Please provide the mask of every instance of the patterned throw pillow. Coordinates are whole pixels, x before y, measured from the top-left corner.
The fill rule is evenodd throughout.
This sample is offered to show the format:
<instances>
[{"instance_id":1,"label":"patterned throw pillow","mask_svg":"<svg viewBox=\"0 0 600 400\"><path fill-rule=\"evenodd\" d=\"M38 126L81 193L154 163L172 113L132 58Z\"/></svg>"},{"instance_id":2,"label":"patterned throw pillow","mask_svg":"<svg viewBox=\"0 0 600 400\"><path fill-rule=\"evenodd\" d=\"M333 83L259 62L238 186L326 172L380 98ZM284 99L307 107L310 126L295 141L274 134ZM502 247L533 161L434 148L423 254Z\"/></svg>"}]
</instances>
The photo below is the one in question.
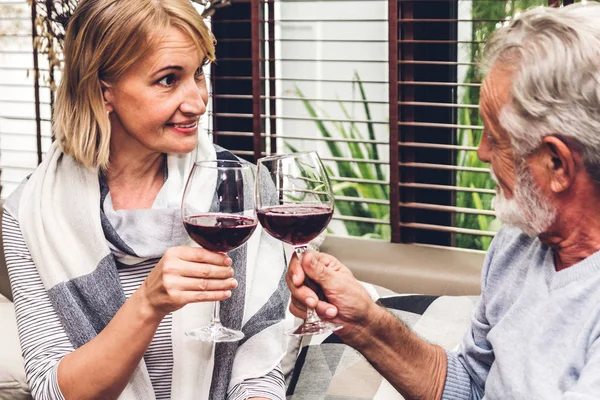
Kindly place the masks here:
<instances>
[{"instance_id":1,"label":"patterned throw pillow","mask_svg":"<svg viewBox=\"0 0 600 400\"><path fill-rule=\"evenodd\" d=\"M304 338L288 387L287 400L394 400L403 398L357 351L344 344L335 333ZM374 300L391 311L421 337L446 349L455 349L459 344L470 323L470 317L479 297L454 296L398 295L386 289L364 283Z\"/></svg>"}]
</instances>

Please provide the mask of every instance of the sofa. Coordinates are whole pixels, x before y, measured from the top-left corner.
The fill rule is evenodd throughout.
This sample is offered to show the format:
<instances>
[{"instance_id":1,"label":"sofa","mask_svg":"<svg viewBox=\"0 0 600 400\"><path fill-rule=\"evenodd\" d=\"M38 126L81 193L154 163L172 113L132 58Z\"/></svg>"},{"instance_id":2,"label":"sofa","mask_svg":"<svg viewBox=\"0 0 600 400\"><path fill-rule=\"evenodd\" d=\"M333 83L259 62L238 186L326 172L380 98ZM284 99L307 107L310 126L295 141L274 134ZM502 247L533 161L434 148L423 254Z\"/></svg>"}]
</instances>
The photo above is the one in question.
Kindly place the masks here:
<instances>
[{"instance_id":1,"label":"sofa","mask_svg":"<svg viewBox=\"0 0 600 400\"><path fill-rule=\"evenodd\" d=\"M356 277L361 280L373 299L401 319L419 335L448 349L455 349L469 324L471 312L478 299L480 270L484 255L457 251L375 242L367 242L357 239L328 237L322 245L322 250L334 255L353 270ZM288 354L282 364L287 377L287 400L343 399L348 400L394 400L403 398L371 366L358 352L347 346L334 334L325 334L290 342ZM31 398L25 377L23 361L19 344L14 311L4 257L0 257L0 400L23 400Z\"/></svg>"},{"instance_id":2,"label":"sofa","mask_svg":"<svg viewBox=\"0 0 600 400\"><path fill-rule=\"evenodd\" d=\"M0 239L0 400L18 400L31 399L27 383L25 377L23 360L19 343L15 316L4 256L2 241Z\"/></svg>"}]
</instances>

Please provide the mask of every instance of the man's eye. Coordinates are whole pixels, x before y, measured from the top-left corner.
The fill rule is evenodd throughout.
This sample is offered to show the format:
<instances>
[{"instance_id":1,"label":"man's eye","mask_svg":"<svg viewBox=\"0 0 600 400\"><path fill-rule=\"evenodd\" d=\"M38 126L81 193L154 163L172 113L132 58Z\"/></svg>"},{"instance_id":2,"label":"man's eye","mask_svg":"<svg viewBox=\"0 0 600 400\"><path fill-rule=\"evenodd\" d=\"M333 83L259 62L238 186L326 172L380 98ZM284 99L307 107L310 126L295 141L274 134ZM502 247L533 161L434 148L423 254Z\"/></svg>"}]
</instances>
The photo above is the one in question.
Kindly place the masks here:
<instances>
[{"instance_id":1,"label":"man's eye","mask_svg":"<svg viewBox=\"0 0 600 400\"><path fill-rule=\"evenodd\" d=\"M171 86L172 86L175 81L175 76L174 74L171 74L167 75L158 81L159 84L170 87Z\"/></svg>"},{"instance_id":2,"label":"man's eye","mask_svg":"<svg viewBox=\"0 0 600 400\"><path fill-rule=\"evenodd\" d=\"M195 72L194 76L197 78L199 78L203 76L204 76L203 68L201 67L199 67Z\"/></svg>"}]
</instances>

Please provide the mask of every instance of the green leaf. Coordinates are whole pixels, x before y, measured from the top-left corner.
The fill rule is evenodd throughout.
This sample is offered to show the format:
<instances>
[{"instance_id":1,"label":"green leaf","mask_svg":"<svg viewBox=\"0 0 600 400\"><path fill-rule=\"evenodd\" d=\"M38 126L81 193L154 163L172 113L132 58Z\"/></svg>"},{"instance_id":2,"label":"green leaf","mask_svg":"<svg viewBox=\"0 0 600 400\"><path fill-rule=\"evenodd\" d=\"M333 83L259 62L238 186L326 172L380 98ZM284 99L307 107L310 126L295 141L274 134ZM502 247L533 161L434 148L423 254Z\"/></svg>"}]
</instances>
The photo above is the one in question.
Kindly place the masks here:
<instances>
[{"instance_id":1,"label":"green leaf","mask_svg":"<svg viewBox=\"0 0 600 400\"><path fill-rule=\"evenodd\" d=\"M333 191L336 196L356 198L356 201L337 200L335 204L337 212L342 215L389 220L389 207L384 205L364 203L361 199L389 199L389 190L386 185L351 182L337 182L331 186ZM324 119L333 119L328 116L326 111L318 108L310 101L306 99L302 91L296 85L295 93L301 100L307 112L313 119L316 126L322 137L327 138L357 139L363 137L355 122L351 122L348 126L340 121L324 121ZM386 179L378 164L372 164L360 162L349 162L337 159L335 162L339 175L334 175L334 169L326 165L326 169L331 176L338 176L348 178L365 180ZM357 160L372 160L369 156L370 148L364 144L353 142L347 142L325 141L332 156L338 158L345 158L349 156ZM379 224L375 224L352 221L342 221L349 235L354 236L372 235L382 238L390 238L390 230ZM338 105L348 120L353 120L343 102L339 100ZM370 110L368 110L368 119L370 122Z\"/></svg>"}]
</instances>

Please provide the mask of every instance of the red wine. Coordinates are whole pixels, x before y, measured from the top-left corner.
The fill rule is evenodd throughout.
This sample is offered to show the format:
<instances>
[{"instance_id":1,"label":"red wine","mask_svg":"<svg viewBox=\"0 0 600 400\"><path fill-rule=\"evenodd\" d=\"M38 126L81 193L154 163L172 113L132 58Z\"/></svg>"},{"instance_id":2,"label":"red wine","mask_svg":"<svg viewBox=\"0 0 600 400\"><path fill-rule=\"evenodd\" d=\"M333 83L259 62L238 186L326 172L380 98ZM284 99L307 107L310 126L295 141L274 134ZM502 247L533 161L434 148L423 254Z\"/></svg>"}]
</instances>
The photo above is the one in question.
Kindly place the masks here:
<instances>
[{"instance_id":1,"label":"red wine","mask_svg":"<svg viewBox=\"0 0 600 400\"><path fill-rule=\"evenodd\" d=\"M276 238L286 243L294 245L302 245L306 244L319 235L327 226L332 216L333 212L332 208L325 206L316 206L304 205L294 206L284 205L269 207L261 210L257 212L258 219L265 230Z\"/></svg>"},{"instance_id":2,"label":"red wine","mask_svg":"<svg viewBox=\"0 0 600 400\"><path fill-rule=\"evenodd\" d=\"M188 233L193 240L202 247L212 251L221 252L228 252L244 244L249 238L257 226L257 222L253 219L248 217L238 215L215 213L208 213L198 215L188 216L184 218L184 225Z\"/></svg>"}]
</instances>

